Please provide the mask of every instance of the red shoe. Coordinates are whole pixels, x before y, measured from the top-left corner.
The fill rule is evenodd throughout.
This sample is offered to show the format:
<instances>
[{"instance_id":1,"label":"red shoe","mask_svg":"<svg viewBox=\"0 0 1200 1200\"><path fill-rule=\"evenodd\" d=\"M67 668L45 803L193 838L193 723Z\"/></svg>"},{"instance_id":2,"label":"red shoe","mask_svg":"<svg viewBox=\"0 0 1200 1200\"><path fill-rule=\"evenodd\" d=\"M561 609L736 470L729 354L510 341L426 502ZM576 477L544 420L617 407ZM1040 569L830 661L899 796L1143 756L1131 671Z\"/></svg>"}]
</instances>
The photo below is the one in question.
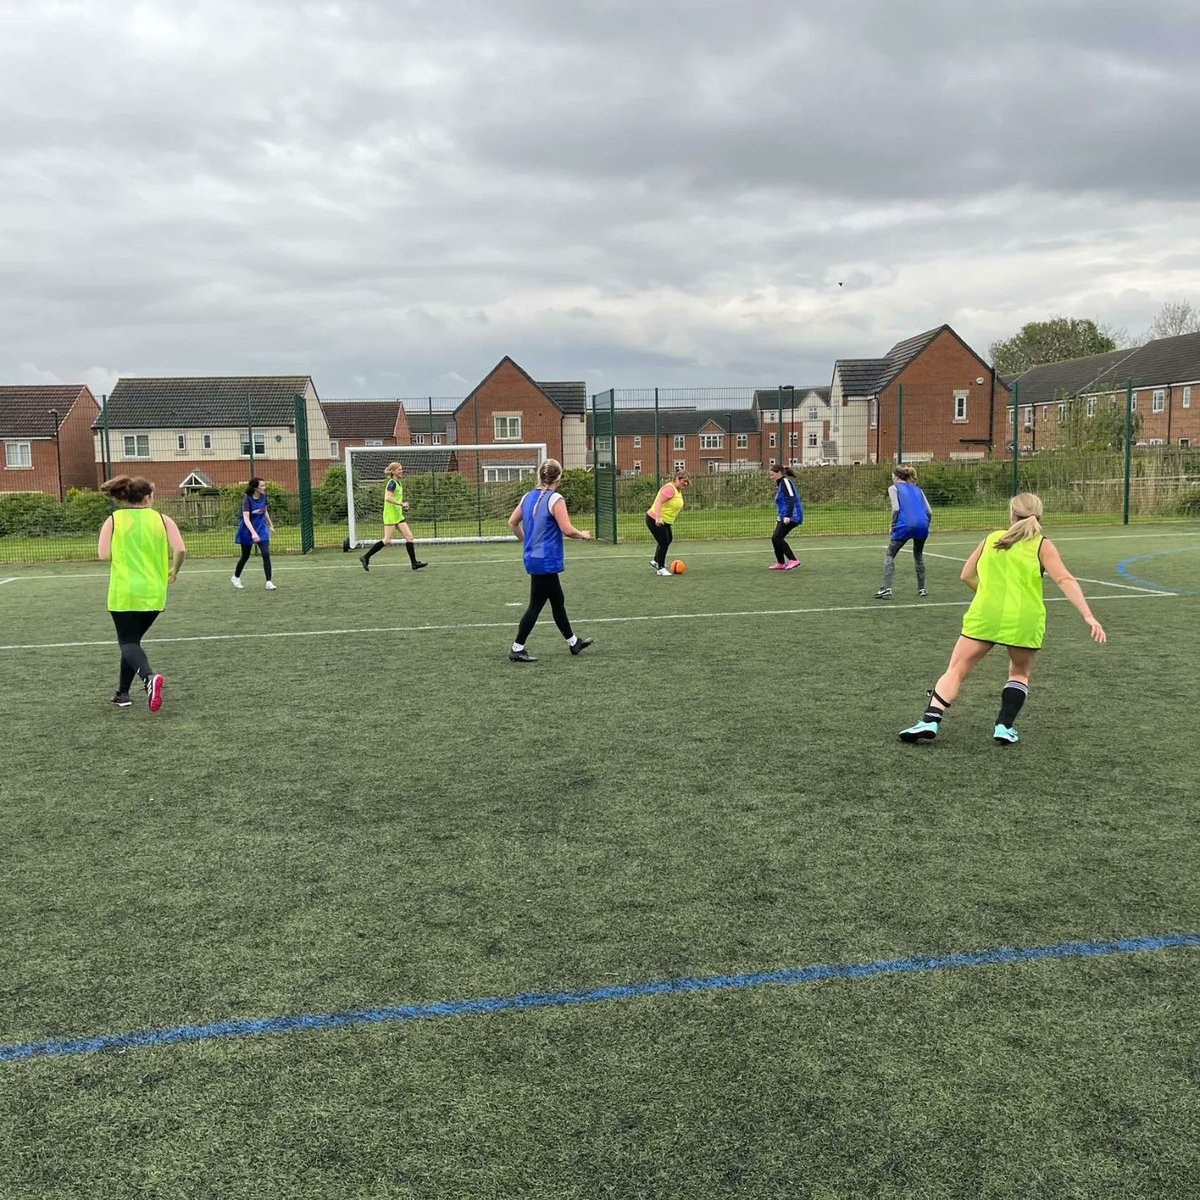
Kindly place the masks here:
<instances>
[{"instance_id":1,"label":"red shoe","mask_svg":"<svg viewBox=\"0 0 1200 1200\"><path fill-rule=\"evenodd\" d=\"M157 712L161 709L163 702L163 694L165 679L161 674L153 674L146 685L149 711Z\"/></svg>"}]
</instances>

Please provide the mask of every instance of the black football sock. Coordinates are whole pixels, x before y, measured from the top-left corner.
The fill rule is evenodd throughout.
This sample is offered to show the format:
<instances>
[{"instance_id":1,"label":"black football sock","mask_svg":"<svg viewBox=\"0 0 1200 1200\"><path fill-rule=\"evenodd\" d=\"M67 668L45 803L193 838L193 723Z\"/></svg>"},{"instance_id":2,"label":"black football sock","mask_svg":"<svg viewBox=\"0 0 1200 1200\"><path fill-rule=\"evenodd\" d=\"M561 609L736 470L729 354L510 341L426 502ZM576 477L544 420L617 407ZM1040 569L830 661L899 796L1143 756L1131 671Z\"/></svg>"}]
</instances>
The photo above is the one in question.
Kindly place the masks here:
<instances>
[{"instance_id":1,"label":"black football sock","mask_svg":"<svg viewBox=\"0 0 1200 1200\"><path fill-rule=\"evenodd\" d=\"M1011 729L1028 695L1028 686L1018 681L1009 680L1002 691L1001 704L996 723Z\"/></svg>"},{"instance_id":2,"label":"black football sock","mask_svg":"<svg viewBox=\"0 0 1200 1200\"><path fill-rule=\"evenodd\" d=\"M405 546L411 563L415 565L417 561L415 551L415 544L411 541L406 541Z\"/></svg>"},{"instance_id":3,"label":"black football sock","mask_svg":"<svg viewBox=\"0 0 1200 1200\"><path fill-rule=\"evenodd\" d=\"M384 542L380 539L367 551L364 557L369 560L372 556L384 548Z\"/></svg>"},{"instance_id":4,"label":"black football sock","mask_svg":"<svg viewBox=\"0 0 1200 1200\"><path fill-rule=\"evenodd\" d=\"M936 724L940 724L946 709L950 706L950 702L946 701L937 694L936 690L931 690L928 694L930 702L923 715L923 720Z\"/></svg>"}]
</instances>

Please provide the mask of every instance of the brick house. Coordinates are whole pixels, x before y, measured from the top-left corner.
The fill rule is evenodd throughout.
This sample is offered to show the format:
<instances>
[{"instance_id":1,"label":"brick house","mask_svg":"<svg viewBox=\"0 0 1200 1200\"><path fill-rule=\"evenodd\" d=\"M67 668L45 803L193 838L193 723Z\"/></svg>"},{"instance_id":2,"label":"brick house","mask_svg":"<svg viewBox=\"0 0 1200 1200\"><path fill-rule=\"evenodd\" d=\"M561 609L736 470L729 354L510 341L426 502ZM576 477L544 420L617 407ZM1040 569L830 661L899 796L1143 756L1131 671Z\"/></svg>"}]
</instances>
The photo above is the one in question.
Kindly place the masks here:
<instances>
[{"instance_id":1,"label":"brick house","mask_svg":"<svg viewBox=\"0 0 1200 1200\"><path fill-rule=\"evenodd\" d=\"M588 401L584 382L538 383L506 355L454 410L445 427L448 438L456 444L494 444L496 453L479 453L477 465L468 464L460 455L460 470L478 470L482 479L489 482L525 477L535 472L537 465L527 452L503 453L504 443L545 443L548 455L559 459L566 468L587 466L586 410ZM421 433L420 421L413 421L412 428Z\"/></svg>"},{"instance_id":2,"label":"brick house","mask_svg":"<svg viewBox=\"0 0 1200 1200\"><path fill-rule=\"evenodd\" d=\"M762 451L760 461L764 470L780 462L790 465L819 465L837 461L837 446L834 431L839 428L840 413L832 407L831 388L820 386L787 387L755 390L754 402L762 429Z\"/></svg>"},{"instance_id":3,"label":"brick house","mask_svg":"<svg viewBox=\"0 0 1200 1200\"><path fill-rule=\"evenodd\" d=\"M988 364L946 324L897 343L881 358L840 360L835 364L831 389L830 459L844 463L894 461L901 450L905 461L955 460L969 461L1004 452L1009 389ZM903 387L903 413L899 406Z\"/></svg>"},{"instance_id":4,"label":"brick house","mask_svg":"<svg viewBox=\"0 0 1200 1200\"><path fill-rule=\"evenodd\" d=\"M400 400L359 400L325 399L320 402L329 435L329 458L333 461L343 461L346 449L353 447L393 446L408 443L408 424L404 406Z\"/></svg>"},{"instance_id":5,"label":"brick house","mask_svg":"<svg viewBox=\"0 0 1200 1200\"><path fill-rule=\"evenodd\" d=\"M1133 386L1133 405L1141 420L1137 445L1152 448L1169 446L1200 447L1200 332L1157 339L1140 347L1123 349L1030 368L1013 379L1020 411L1022 454L1053 448L1058 445L1060 428L1068 420L1070 405L1083 404L1087 416L1093 416L1103 406L1123 409L1129 380ZM1012 412L1006 416L1006 441L1012 442Z\"/></svg>"},{"instance_id":6,"label":"brick house","mask_svg":"<svg viewBox=\"0 0 1200 1200\"><path fill-rule=\"evenodd\" d=\"M763 442L756 409L713 410L665 405L657 411L644 408L616 408L613 414L615 447L603 434L596 449L602 458L613 452L619 475L670 475L681 467L693 475L762 468ZM589 415L589 464L594 443Z\"/></svg>"},{"instance_id":7,"label":"brick house","mask_svg":"<svg viewBox=\"0 0 1200 1200\"><path fill-rule=\"evenodd\" d=\"M40 492L62 498L70 488L95 488L96 476L92 453L91 426L99 411L99 404L86 385L50 385L46 386L0 386L0 438L4 444L4 455L0 463L0 492Z\"/></svg>"},{"instance_id":8,"label":"brick house","mask_svg":"<svg viewBox=\"0 0 1200 1200\"><path fill-rule=\"evenodd\" d=\"M152 480L162 494L193 492L246 481L253 456L253 472L294 492L298 485L294 395L305 397L313 485L321 483L330 463L330 439L328 426L312 380L309 376L258 377L121 378L107 401L107 423L112 472L141 475ZM95 478L103 474L104 448L103 418L93 421Z\"/></svg>"}]
</instances>

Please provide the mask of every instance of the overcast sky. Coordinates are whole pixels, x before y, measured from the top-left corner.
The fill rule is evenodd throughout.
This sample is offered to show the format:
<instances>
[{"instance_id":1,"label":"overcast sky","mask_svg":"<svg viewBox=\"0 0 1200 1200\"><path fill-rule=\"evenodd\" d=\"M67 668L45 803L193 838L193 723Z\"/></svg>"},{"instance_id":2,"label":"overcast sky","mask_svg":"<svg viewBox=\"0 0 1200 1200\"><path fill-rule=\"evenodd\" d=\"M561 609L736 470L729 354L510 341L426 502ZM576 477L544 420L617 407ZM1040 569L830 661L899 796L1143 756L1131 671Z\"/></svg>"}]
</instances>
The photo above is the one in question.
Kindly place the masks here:
<instances>
[{"instance_id":1,"label":"overcast sky","mask_svg":"<svg viewBox=\"0 0 1200 1200\"><path fill-rule=\"evenodd\" d=\"M1194 0L835 0L412 0L159 2L0 0L0 383L81 381L104 393L120 374L311 373L322 396L463 395L506 353L539 379L584 379L589 387L828 383L835 358L880 356L893 341L946 322L985 355L990 341L1052 314L1095 317L1140 334L1166 298L1200 299L1200 5Z\"/></svg>"}]
</instances>

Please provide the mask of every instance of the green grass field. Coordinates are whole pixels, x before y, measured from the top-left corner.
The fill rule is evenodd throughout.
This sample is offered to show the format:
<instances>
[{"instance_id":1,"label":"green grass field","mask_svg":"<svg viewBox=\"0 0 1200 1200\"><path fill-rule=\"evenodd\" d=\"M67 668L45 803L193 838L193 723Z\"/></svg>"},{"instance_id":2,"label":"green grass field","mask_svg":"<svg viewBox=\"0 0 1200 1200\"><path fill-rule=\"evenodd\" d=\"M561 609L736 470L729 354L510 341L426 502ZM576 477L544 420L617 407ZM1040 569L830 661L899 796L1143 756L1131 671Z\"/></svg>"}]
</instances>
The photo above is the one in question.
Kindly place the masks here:
<instances>
[{"instance_id":1,"label":"green grass field","mask_svg":"<svg viewBox=\"0 0 1200 1200\"><path fill-rule=\"evenodd\" d=\"M364 1024L19 1057L33 1043L248 1020L688 980L748 972L1199 932L1200 531L1195 524L1065 530L1057 542L1111 635L1101 648L1066 602L1054 600L1017 747L996 747L990 735L1005 668L992 659L969 682L934 745L898 744L950 652L967 595L956 574L977 539L948 533L931 541L929 600L917 601L909 558L902 558L892 605L874 603L883 539L801 539L801 570L769 573L769 544L676 541L687 575L655 578L643 546L570 545L564 585L576 629L597 641L582 657L569 656L546 611L529 645L537 664L511 665L506 656L527 587L515 546L430 547L430 569L414 575L396 548L366 574L341 552L279 560L275 595L251 561L244 593L229 588L230 560L190 560L146 646L169 684L162 713L109 708L118 663L98 565L9 567L0 573L3 867L0 924L0 1197L246 1198L1180 1197L1200 1196L1200 951L1197 947L688 991Z\"/></svg>"}]
</instances>

